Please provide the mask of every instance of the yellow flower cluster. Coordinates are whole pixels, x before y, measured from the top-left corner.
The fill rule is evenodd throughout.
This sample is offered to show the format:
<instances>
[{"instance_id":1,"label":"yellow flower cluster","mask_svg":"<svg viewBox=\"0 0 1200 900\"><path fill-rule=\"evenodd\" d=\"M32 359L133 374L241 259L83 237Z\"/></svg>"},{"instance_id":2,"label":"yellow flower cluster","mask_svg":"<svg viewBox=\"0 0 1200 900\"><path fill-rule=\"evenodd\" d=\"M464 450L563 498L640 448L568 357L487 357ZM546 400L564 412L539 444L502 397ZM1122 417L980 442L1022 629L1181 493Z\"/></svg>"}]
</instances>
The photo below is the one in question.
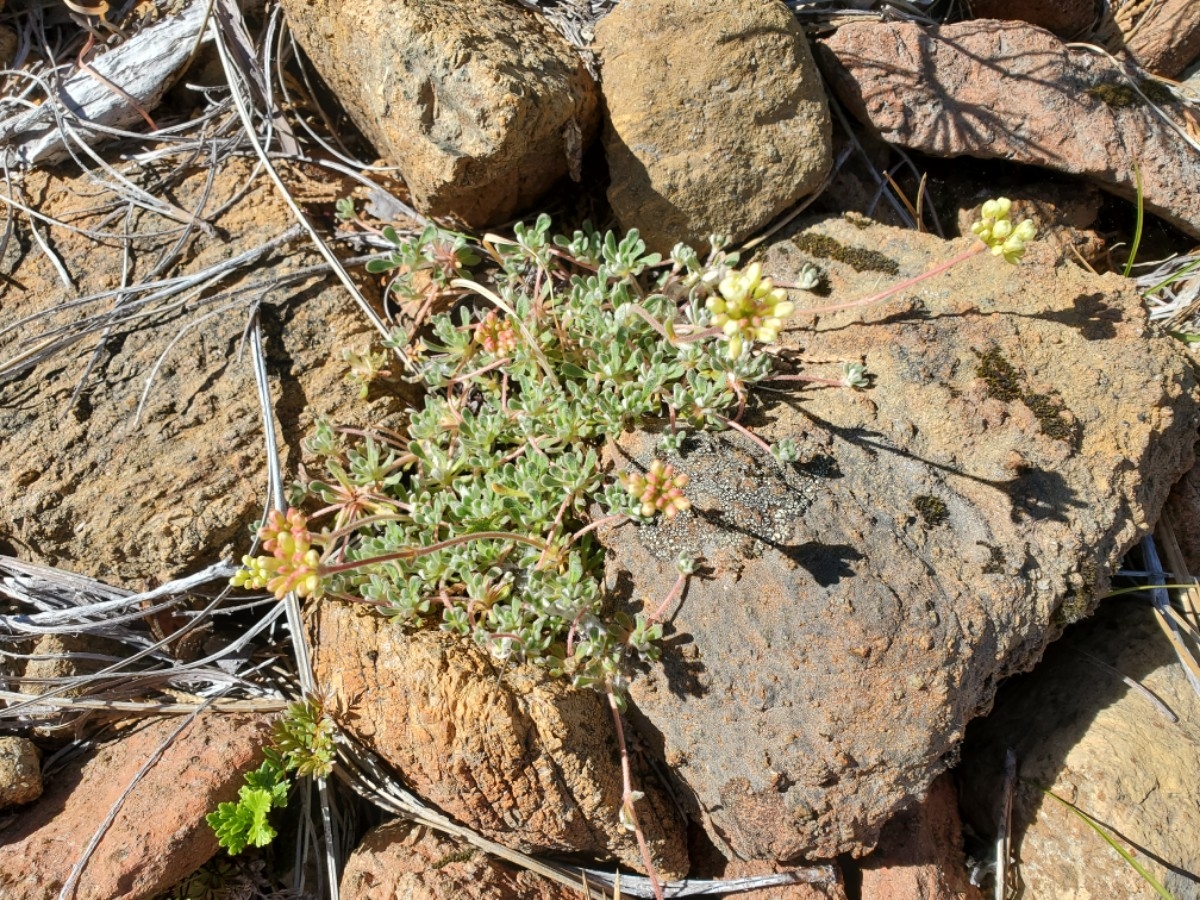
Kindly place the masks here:
<instances>
[{"instance_id":1,"label":"yellow flower cluster","mask_svg":"<svg viewBox=\"0 0 1200 900\"><path fill-rule=\"evenodd\" d=\"M714 313L714 324L722 330L728 339L728 356L736 359L742 354L750 342L771 343L777 340L785 318L794 311L794 304L787 300L785 290L775 287L771 279L761 277L761 266L756 262L743 271L730 271L718 286L718 293L707 300L707 308Z\"/></svg>"},{"instance_id":2,"label":"yellow flower cluster","mask_svg":"<svg viewBox=\"0 0 1200 900\"><path fill-rule=\"evenodd\" d=\"M269 590L280 600L293 590L301 597L321 597L320 553L312 547L313 537L307 528L306 518L299 510L289 509L286 515L276 509L271 512L266 523L259 531L264 549L273 555L256 557L244 556L242 560L243 567L230 579L233 586Z\"/></svg>"},{"instance_id":3,"label":"yellow flower cluster","mask_svg":"<svg viewBox=\"0 0 1200 900\"><path fill-rule=\"evenodd\" d=\"M972 225L971 230L990 248L993 255L1002 256L1007 261L1014 264L1024 255L1026 243L1035 239L1037 231L1032 219L1026 219L1014 226L1009 217L1012 204L1008 198L1001 197L996 199L986 201L981 208L981 219Z\"/></svg>"}]
</instances>

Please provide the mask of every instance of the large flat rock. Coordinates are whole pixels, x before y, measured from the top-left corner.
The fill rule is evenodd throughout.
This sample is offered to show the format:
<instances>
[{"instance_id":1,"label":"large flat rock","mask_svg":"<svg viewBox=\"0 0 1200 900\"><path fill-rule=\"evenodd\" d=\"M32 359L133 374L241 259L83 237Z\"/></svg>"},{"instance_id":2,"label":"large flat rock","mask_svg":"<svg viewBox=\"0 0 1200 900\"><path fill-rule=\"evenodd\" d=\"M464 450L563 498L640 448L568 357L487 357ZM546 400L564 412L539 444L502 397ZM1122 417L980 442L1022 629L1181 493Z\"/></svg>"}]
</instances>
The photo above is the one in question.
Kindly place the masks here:
<instances>
[{"instance_id":1,"label":"large flat rock","mask_svg":"<svg viewBox=\"0 0 1200 900\"><path fill-rule=\"evenodd\" d=\"M340 350L366 351L378 338L343 289L315 277L285 280L317 259L297 241L286 243L228 274L202 297L158 306L171 308L115 326L102 343L101 329L0 387L0 552L133 586L162 581L247 551L247 525L261 516L267 485L265 442L250 353L242 342L252 307L258 302L279 447L285 471L294 472L313 421L322 415L343 424L386 423L412 393L374 390L368 403L356 399ZM64 229L53 232L55 252L76 283L68 290L20 221L2 263L11 277L0 281L0 303L6 327L0 335L0 358L6 361L88 319L98 320L123 308L110 297L79 305L77 299L119 287L124 255L119 244L103 244ZM246 184L254 163L233 158L212 173L198 168L175 187L174 199L188 208L215 209L245 188L243 199L214 219L214 234L196 233L184 258L164 276L193 276L280 236L292 215L265 178ZM27 184L45 214L68 219L81 228L103 229L103 211L88 211L79 194L92 189L89 177L34 173ZM169 247L177 236L170 233L138 242L135 266ZM122 302L127 310L145 297L141 293Z\"/></svg>"},{"instance_id":2,"label":"large flat rock","mask_svg":"<svg viewBox=\"0 0 1200 900\"><path fill-rule=\"evenodd\" d=\"M1196 376L1175 341L1149 330L1137 295L1117 276L1096 277L1070 265L1051 266L1049 250L1015 268L985 253L880 305L820 317L815 328L788 333L789 352L808 362L806 374L836 376L841 361L864 359L874 384L863 392L778 384L745 419L768 441L794 438L806 460L783 468L738 434L695 437L672 461L690 476L692 511L663 526L619 528L607 535L613 581L632 609L660 602L675 581L674 558L683 551L706 560L666 627L662 662L631 682L637 722L671 768L713 843L731 854L784 861L869 851L888 816L921 796L951 761L968 721L989 708L998 679L1032 666L1066 623L1086 615L1108 584L1107 572L1157 517L1170 486L1190 464L1198 417ZM969 245L856 221L828 220L769 249L764 270L789 280L807 260L824 267L831 296L800 300L810 306L853 299L925 270ZM622 439L617 466L646 465L658 452L656 435L641 433Z\"/></svg>"},{"instance_id":3,"label":"large flat rock","mask_svg":"<svg viewBox=\"0 0 1200 900\"><path fill-rule=\"evenodd\" d=\"M817 59L839 99L862 121L890 142L936 156L999 158L1086 177L1106 190L1132 200L1137 194L1136 170L1140 170L1145 207L1196 238L1200 236L1200 154L1145 97L1179 119L1180 110L1161 86L1148 81L1131 82L1118 64L1104 54L1065 44L1048 32L1025 23L979 20L926 29L911 23L856 23L845 25L817 44Z\"/></svg>"}]
</instances>

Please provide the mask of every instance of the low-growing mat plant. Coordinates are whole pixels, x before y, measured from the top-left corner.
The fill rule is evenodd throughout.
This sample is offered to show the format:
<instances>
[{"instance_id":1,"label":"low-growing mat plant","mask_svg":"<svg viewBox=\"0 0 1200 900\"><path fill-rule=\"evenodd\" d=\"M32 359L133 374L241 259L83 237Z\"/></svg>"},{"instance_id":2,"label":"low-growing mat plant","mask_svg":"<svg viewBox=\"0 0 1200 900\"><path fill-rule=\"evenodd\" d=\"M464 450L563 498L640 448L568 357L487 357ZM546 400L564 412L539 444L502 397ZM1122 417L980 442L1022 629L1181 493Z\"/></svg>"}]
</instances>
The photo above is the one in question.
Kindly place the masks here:
<instances>
[{"instance_id":1,"label":"low-growing mat plant","mask_svg":"<svg viewBox=\"0 0 1200 900\"><path fill-rule=\"evenodd\" d=\"M946 270L987 249L1015 263L1035 233L1032 221L1012 225L1009 200L985 203L975 245L948 261L862 301L799 310L755 262L743 268L718 236L705 260L685 244L676 245L667 258L649 252L635 230L621 238L585 227L569 236L551 236L549 216L515 227L512 239L487 234L479 243L432 227L406 242L388 227L381 232L396 248L369 269L395 275L390 287L402 301L426 309L447 293L458 305L432 316L422 334L395 333L388 344L403 353L407 377L426 387L423 406L411 412L404 434L377 429L351 432L321 421L305 444L322 471L295 483L288 512L273 512L259 532L264 555L246 557L234 585L311 598L336 597L367 603L405 628L437 625L484 648L500 665L521 661L607 693L617 729L625 785L620 819L635 832L651 879L657 881L636 813L622 726L628 658L656 660L665 611L681 592L696 560L678 559L679 579L668 597L631 616L612 611L602 588L603 551L594 534L600 526L687 515L687 475L658 459L644 471L607 472L599 445L636 426L657 425L664 450L677 449L689 431L736 429L782 464L799 455L790 440L770 446L740 422L753 386L771 378L858 389L870 386L862 360L844 361L839 379L774 371L780 362L769 351L790 317L870 305ZM262 825L291 765L275 751L270 772L256 776L253 810L219 812L232 850L267 834ZM387 363L369 352L347 354L352 380L365 392ZM820 274L807 265L793 289L816 288ZM486 261L488 283L467 276ZM343 222L354 217L352 204L338 204Z\"/></svg>"}]
</instances>

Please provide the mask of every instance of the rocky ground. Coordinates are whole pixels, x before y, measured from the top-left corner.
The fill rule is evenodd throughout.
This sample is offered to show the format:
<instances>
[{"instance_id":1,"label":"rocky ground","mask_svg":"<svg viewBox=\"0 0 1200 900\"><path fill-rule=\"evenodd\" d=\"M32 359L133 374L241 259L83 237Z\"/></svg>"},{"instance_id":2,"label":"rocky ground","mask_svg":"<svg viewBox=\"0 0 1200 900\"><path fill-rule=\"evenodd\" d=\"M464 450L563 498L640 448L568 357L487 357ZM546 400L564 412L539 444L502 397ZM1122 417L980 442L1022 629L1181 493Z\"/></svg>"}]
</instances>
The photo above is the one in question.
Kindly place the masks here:
<instances>
[{"instance_id":1,"label":"rocky ground","mask_svg":"<svg viewBox=\"0 0 1200 900\"><path fill-rule=\"evenodd\" d=\"M1200 16L1196 3L785 3L780 0L492 0L73 3L0 1L0 159L5 177L0 262L0 897L166 897L535 898L614 895L655 896L650 875L722 897L875 900L1200 896L1196 811L1200 806L1200 671L1195 592L1109 593L1200 572L1199 386L1189 339L1200 331L1200 127ZM606 615L633 617L664 599L660 660L623 665L628 707L616 717L606 695L433 627L404 628L359 599L326 597L289 608L261 594L221 592L277 489L316 464L311 436L321 420L373 435L403 433L424 397L393 356L369 382L346 378L402 324L414 359L437 343L421 323L464 297L423 263L402 297L371 260L432 223L495 243L544 211L561 227L637 228L651 251L724 235L782 285L797 308L770 353L798 377L762 384L730 426L661 446L666 418L606 436L598 462L605 474L666 462L687 475L688 509L646 525L597 522ZM342 746L328 782L270 813L276 842L228 857L203 816L240 795L286 702L317 691ZM1018 266L985 252L970 229L986 199L1002 194L1041 231ZM637 830L620 815L629 785L637 787ZM675 568L681 554L700 562L688 579ZM785 463L763 449L794 447Z\"/></svg>"}]
</instances>

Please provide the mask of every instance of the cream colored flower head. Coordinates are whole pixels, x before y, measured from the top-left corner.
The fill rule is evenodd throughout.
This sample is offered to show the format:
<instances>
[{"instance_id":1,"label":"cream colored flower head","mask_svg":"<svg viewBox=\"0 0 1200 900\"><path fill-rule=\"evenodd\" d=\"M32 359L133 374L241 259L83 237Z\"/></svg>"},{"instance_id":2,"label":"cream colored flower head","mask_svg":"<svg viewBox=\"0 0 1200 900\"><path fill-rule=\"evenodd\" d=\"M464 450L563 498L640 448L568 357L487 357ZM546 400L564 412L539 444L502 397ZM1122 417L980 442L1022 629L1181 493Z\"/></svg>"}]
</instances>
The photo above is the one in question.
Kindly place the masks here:
<instances>
[{"instance_id":1,"label":"cream colored flower head","mask_svg":"<svg viewBox=\"0 0 1200 900\"><path fill-rule=\"evenodd\" d=\"M714 315L714 325L722 329L728 340L728 356L736 359L745 351L751 342L772 343L777 340L785 318L793 312L794 306L783 289L775 287L771 279L762 277L760 264L754 263L742 271L730 271L718 286L718 292L707 300L706 306Z\"/></svg>"}]
</instances>

